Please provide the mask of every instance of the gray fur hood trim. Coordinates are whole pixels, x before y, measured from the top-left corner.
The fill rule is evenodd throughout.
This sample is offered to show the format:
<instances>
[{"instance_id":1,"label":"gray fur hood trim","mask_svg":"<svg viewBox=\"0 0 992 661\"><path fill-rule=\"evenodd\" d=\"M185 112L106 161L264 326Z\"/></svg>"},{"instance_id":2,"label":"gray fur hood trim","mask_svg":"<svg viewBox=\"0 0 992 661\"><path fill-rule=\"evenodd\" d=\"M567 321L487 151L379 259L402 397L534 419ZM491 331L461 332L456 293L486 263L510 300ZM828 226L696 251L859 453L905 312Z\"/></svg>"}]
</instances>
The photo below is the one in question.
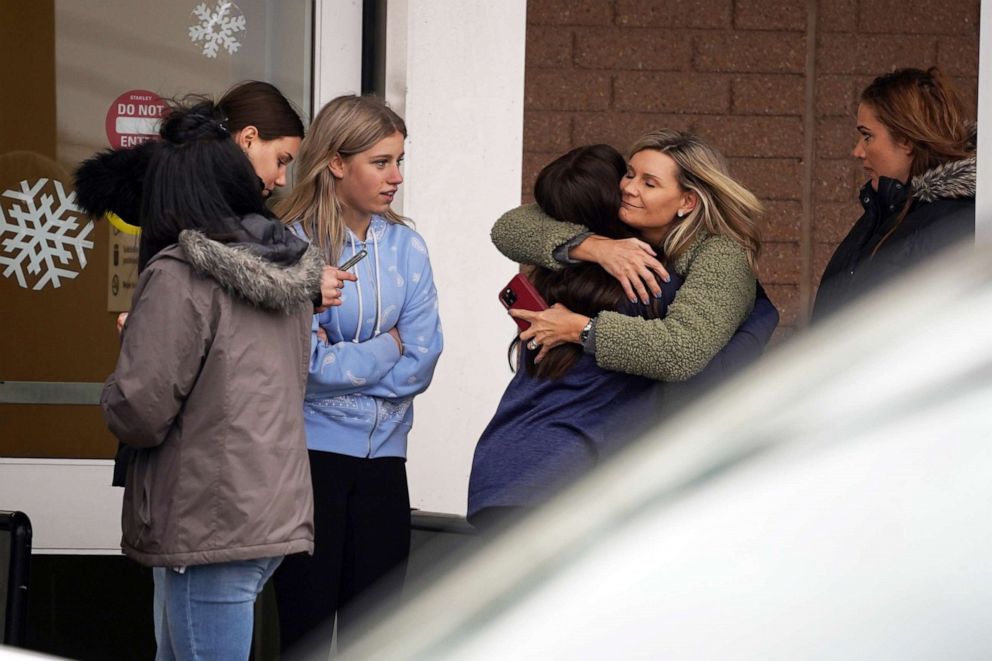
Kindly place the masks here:
<instances>
[{"instance_id":1,"label":"gray fur hood trim","mask_svg":"<svg viewBox=\"0 0 992 661\"><path fill-rule=\"evenodd\" d=\"M974 198L976 193L976 157L972 157L939 165L913 178L912 183L913 196L922 202L927 203L943 198Z\"/></svg>"},{"instance_id":2,"label":"gray fur hood trim","mask_svg":"<svg viewBox=\"0 0 992 661\"><path fill-rule=\"evenodd\" d=\"M297 263L287 267L283 267L266 260L256 254L245 244L223 244L208 238L202 233L191 229L180 232L179 243L189 263L198 274L212 278L227 292L263 309L291 314L303 308L312 306L314 296L319 289L322 270L324 263L316 246L311 245Z\"/></svg>"}]
</instances>

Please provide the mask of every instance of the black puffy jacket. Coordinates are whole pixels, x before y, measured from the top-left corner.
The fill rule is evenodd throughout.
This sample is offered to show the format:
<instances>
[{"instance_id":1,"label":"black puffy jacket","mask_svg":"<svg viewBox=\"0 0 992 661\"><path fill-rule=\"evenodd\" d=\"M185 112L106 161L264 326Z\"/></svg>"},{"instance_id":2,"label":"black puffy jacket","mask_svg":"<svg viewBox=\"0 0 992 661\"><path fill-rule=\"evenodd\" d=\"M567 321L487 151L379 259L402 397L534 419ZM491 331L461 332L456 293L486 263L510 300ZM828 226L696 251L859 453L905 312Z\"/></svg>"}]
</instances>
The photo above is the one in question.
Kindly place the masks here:
<instances>
[{"instance_id":1,"label":"black puffy jacket","mask_svg":"<svg viewBox=\"0 0 992 661\"><path fill-rule=\"evenodd\" d=\"M975 234L976 159L972 157L942 164L914 178L910 186L881 176L877 192L868 182L861 190L859 197L865 212L837 248L823 274L813 310L812 322L821 320L856 298L915 266L950 245ZM896 229L875 252L876 247L892 228L904 206L910 190L913 198L909 212Z\"/></svg>"}]
</instances>

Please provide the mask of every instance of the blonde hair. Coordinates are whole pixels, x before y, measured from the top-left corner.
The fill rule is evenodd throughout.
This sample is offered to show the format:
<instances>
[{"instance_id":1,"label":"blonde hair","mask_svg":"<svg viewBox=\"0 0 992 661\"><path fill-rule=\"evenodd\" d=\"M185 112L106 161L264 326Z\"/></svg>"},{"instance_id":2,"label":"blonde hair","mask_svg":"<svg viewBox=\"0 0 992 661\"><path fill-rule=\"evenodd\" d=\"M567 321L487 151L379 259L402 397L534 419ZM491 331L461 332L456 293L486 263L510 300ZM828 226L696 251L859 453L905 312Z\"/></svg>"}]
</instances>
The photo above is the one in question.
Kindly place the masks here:
<instances>
[{"instance_id":1,"label":"blonde hair","mask_svg":"<svg viewBox=\"0 0 992 661\"><path fill-rule=\"evenodd\" d=\"M672 130L664 129L649 132L636 141L629 150L630 157L649 148L668 155L677 165L677 180L681 189L695 193L699 202L686 217L674 220L661 246L667 259L674 259L682 253L694 242L701 231L729 237L738 243L745 249L749 266L754 270L760 249L760 235L756 221L765 210L759 200L729 174L725 160L718 151L693 134Z\"/></svg>"},{"instance_id":2,"label":"blonde hair","mask_svg":"<svg viewBox=\"0 0 992 661\"><path fill-rule=\"evenodd\" d=\"M300 222L306 236L319 247L330 264L337 264L345 239L345 232L340 201L336 191L336 181L328 166L331 159L337 154L346 158L371 148L379 141L399 131L406 139L407 131L404 121L381 100L372 96L345 95L331 100L318 113L300 147L295 164L297 183L289 194L275 205L275 211L285 224ZM383 216L389 222L403 224L405 219L389 209Z\"/></svg>"}]
</instances>

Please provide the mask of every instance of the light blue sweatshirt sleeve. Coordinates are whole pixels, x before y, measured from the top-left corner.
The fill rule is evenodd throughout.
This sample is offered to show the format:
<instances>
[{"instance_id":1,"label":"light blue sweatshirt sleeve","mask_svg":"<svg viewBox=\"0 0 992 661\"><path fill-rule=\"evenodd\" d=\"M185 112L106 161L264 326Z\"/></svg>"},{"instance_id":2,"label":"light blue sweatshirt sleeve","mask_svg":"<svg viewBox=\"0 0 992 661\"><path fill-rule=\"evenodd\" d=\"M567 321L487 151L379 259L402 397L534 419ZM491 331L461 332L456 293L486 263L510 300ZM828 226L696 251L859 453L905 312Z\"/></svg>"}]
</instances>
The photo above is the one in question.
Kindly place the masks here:
<instances>
[{"instance_id":1,"label":"light blue sweatshirt sleeve","mask_svg":"<svg viewBox=\"0 0 992 661\"><path fill-rule=\"evenodd\" d=\"M329 345L317 338L320 315L315 315L312 327L309 370L306 392L309 397L326 398L363 391L369 386L378 383L401 359L395 340L386 333L363 342L343 341Z\"/></svg>"},{"instance_id":2,"label":"light blue sweatshirt sleeve","mask_svg":"<svg viewBox=\"0 0 992 661\"><path fill-rule=\"evenodd\" d=\"M390 371L375 384L361 389L364 394L384 398L408 398L423 392L429 385L443 346L443 340L438 308L438 297L426 248L419 236L414 239L416 248L411 254L410 278L415 284L408 291L402 312L396 326L403 343L403 354Z\"/></svg>"}]
</instances>

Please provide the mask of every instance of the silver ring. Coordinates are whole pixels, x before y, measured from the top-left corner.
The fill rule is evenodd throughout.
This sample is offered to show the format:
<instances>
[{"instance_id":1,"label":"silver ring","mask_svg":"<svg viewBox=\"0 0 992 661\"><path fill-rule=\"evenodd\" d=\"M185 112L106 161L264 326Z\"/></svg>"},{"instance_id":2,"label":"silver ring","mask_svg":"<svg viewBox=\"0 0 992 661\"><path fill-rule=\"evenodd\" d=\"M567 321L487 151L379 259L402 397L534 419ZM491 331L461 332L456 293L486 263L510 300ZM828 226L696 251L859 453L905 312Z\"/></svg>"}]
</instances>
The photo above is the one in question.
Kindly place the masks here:
<instances>
[{"instance_id":1,"label":"silver ring","mask_svg":"<svg viewBox=\"0 0 992 661\"><path fill-rule=\"evenodd\" d=\"M532 351L533 351L537 350L540 345L533 339L532 339L527 343L527 348Z\"/></svg>"}]
</instances>

